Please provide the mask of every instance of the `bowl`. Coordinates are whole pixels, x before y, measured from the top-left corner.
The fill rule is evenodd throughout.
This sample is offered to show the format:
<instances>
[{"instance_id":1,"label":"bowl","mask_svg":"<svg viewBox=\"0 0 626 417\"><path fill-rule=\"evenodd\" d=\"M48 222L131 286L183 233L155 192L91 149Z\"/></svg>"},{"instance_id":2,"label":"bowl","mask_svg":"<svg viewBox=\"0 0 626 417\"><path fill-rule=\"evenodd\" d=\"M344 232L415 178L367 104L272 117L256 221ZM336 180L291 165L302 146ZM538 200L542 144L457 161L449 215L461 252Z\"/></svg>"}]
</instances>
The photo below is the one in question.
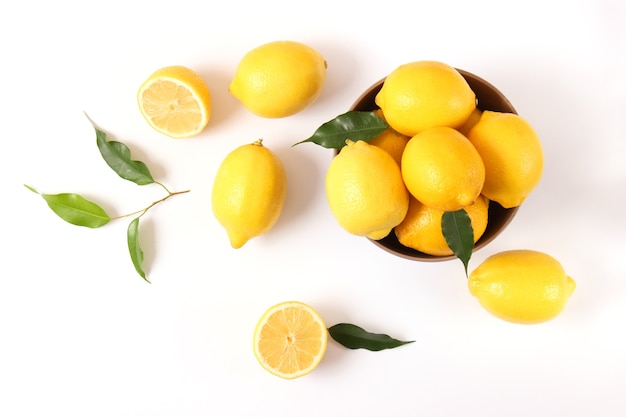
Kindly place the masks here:
<instances>
[{"instance_id":1,"label":"bowl","mask_svg":"<svg viewBox=\"0 0 626 417\"><path fill-rule=\"evenodd\" d=\"M517 114L516 110L506 97L495 87L485 80L469 72L457 68L458 72L465 78L477 97L477 106L482 110L487 110ZM519 207L506 209L494 201L490 201L488 212L488 223L485 231L481 237L474 245L474 251L481 249L496 238L507 226L513 219ZM406 259L420 261L443 261L456 259L456 255L440 256L433 256L402 245L397 239L393 230L388 236L380 240L369 239L372 243L390 253ZM358 98L350 110L355 111L370 111L375 110L379 107L375 104L375 97L382 87L385 77L374 84Z\"/></svg>"}]
</instances>

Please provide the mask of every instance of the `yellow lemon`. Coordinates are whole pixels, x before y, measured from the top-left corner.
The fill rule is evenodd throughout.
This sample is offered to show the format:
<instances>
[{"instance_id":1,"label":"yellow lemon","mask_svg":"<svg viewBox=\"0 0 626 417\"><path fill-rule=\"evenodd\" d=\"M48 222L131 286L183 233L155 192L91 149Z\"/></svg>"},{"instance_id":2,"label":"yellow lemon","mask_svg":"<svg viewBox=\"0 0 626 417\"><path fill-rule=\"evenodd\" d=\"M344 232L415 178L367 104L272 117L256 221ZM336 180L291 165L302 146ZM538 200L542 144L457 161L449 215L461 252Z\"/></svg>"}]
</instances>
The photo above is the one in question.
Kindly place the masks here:
<instances>
[{"instance_id":1,"label":"yellow lemon","mask_svg":"<svg viewBox=\"0 0 626 417\"><path fill-rule=\"evenodd\" d=\"M476 107L476 95L460 73L454 68L444 63L435 61L416 61L399 66L388 75L375 99L376 104L381 108L390 126L400 133L410 137L428 128L442 126L458 128L466 121Z\"/></svg>"},{"instance_id":2,"label":"yellow lemon","mask_svg":"<svg viewBox=\"0 0 626 417\"><path fill-rule=\"evenodd\" d=\"M552 319L561 313L576 286L575 281L566 274L561 264L548 254L531 250L512 250L498 253L489 257L470 274L468 281L469 290L486 310L498 318L515 323L529 324L545 322Z\"/></svg>"},{"instance_id":3,"label":"yellow lemon","mask_svg":"<svg viewBox=\"0 0 626 417\"><path fill-rule=\"evenodd\" d=\"M407 142L410 138L397 132L391 128L388 128L376 137L368 141L369 144L379 147L389 153L400 167L402 155ZM384 120L384 116L381 110L377 108L374 112Z\"/></svg>"},{"instance_id":4,"label":"yellow lemon","mask_svg":"<svg viewBox=\"0 0 626 417\"><path fill-rule=\"evenodd\" d=\"M274 375L287 379L293 379L310 373L317 367L323 358L327 347L328 332L325 324L318 312L309 305L295 301L291 301L278 304L268 309L259 320L254 331L253 342L253 350L256 358L263 368Z\"/></svg>"},{"instance_id":5,"label":"yellow lemon","mask_svg":"<svg viewBox=\"0 0 626 417\"><path fill-rule=\"evenodd\" d=\"M474 203L481 192L485 178L485 168L478 152L466 137L456 130L448 127L435 127L424 130L410 139L405 148L402 158L401 166L402 176L408 190L414 197L427 206L443 211L455 211Z\"/></svg>"},{"instance_id":6,"label":"yellow lemon","mask_svg":"<svg viewBox=\"0 0 626 417\"><path fill-rule=\"evenodd\" d=\"M497 202L505 208L510 208L520 205L540 181L543 170L543 152L540 140L533 128L526 120L516 114L484 111L478 123L468 132L468 137L483 159L486 172L483 194L493 201Z\"/></svg>"},{"instance_id":7,"label":"yellow lemon","mask_svg":"<svg viewBox=\"0 0 626 417\"><path fill-rule=\"evenodd\" d=\"M308 45L292 41L276 41L259 46L246 53L238 65L233 79L229 87L230 93L242 103L248 110L257 115L269 118L278 118L295 114L311 104L319 97L326 77L326 61L320 53Z\"/></svg>"},{"instance_id":8,"label":"yellow lemon","mask_svg":"<svg viewBox=\"0 0 626 417\"><path fill-rule=\"evenodd\" d=\"M212 193L212 207L215 217L226 230L233 248L239 248L252 238L268 232L279 218L285 201L287 185L285 169L280 159L259 141L241 146L228 154L219 167L214 181Z\"/></svg>"},{"instance_id":9,"label":"yellow lemon","mask_svg":"<svg viewBox=\"0 0 626 417\"><path fill-rule=\"evenodd\" d=\"M453 251L449 247L442 232L442 221L443 211L426 206L414 198L411 198L408 212L404 220L399 225L394 228L395 235L400 243L405 246L433 256L445 256L452 255ZM489 201L483 196L479 196L475 203L464 208L470 218L472 227L474 234L474 242L477 242L486 229L488 221L488 209Z\"/></svg>"},{"instance_id":10,"label":"yellow lemon","mask_svg":"<svg viewBox=\"0 0 626 417\"><path fill-rule=\"evenodd\" d=\"M329 165L326 177L326 190L328 202L332 213L340 225L348 232L360 236L366 236L375 240L381 239L390 233L392 229L402 221L408 210L409 195L403 182L399 166L387 152L364 141L348 142Z\"/></svg>"},{"instance_id":11,"label":"yellow lemon","mask_svg":"<svg viewBox=\"0 0 626 417\"><path fill-rule=\"evenodd\" d=\"M195 136L202 132L208 123L211 112L211 97L210 92L203 78L193 70L183 66L169 66L160 69L151 74L140 87L137 96L138 104L142 115L152 128L163 134L173 138L185 138Z\"/></svg>"},{"instance_id":12,"label":"yellow lemon","mask_svg":"<svg viewBox=\"0 0 626 417\"><path fill-rule=\"evenodd\" d=\"M481 109L477 107L471 114L469 117L457 130L463 134L463 135L467 136L470 130L477 124L480 119L482 115L482 111Z\"/></svg>"}]
</instances>

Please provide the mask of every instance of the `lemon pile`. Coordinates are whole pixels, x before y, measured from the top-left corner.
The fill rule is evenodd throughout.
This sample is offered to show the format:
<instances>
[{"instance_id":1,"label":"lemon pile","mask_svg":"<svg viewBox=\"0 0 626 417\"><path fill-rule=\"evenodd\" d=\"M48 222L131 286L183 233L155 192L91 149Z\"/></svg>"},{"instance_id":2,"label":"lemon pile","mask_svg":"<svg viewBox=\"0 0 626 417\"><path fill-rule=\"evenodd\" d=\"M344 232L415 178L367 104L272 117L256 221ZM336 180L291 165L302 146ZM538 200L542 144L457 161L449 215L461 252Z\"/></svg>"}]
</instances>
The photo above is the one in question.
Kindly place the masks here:
<instances>
[{"instance_id":1,"label":"lemon pile","mask_svg":"<svg viewBox=\"0 0 626 417\"><path fill-rule=\"evenodd\" d=\"M399 242L405 246L433 256L452 255L441 231L441 220L444 213L464 209L470 217L476 243L486 229L490 204L496 203L507 209L520 205L540 181L543 169L543 153L539 138L528 122L516 114L480 110L475 93L459 71L449 65L436 61L416 61L399 66L387 76L375 98L376 113L386 121L390 128L373 140L344 147L330 165L326 177L327 193L332 213L342 226L351 233L377 239L383 238L393 230ZM398 168L385 168L387 177L399 169L401 180L410 197L408 207L404 205L404 193L396 190L393 198L381 193L384 186L378 185L383 176L378 165L389 165L386 157L373 151L356 155L355 148L365 149L369 146L383 149L395 161ZM349 154L353 154L351 164L361 168L350 170L351 178L339 167ZM390 189L400 189L396 179L386 179ZM352 226L354 224L366 225L377 233Z\"/></svg>"}]
</instances>

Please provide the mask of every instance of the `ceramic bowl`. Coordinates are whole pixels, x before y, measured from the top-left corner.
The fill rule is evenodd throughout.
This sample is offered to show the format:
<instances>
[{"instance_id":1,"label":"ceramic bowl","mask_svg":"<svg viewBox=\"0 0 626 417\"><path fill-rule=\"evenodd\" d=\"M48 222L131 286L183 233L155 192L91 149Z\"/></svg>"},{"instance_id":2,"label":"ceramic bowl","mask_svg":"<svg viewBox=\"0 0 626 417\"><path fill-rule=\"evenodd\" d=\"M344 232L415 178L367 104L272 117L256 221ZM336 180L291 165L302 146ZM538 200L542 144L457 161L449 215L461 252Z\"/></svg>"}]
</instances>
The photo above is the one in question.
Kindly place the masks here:
<instances>
[{"instance_id":1,"label":"ceramic bowl","mask_svg":"<svg viewBox=\"0 0 626 417\"><path fill-rule=\"evenodd\" d=\"M516 110L506 97L495 87L485 80L473 74L463 70L457 69L469 84L477 98L477 106L482 110L487 110L513 113L517 114ZM496 238L507 226L516 214L518 207L506 209L495 202L490 201L488 215L488 224L484 233L474 246L474 251L481 249ZM388 236L380 240L374 240L370 239L372 243L393 254L403 258L419 261L442 261L456 259L455 255L443 256L432 256L402 245L397 239L393 230ZM384 77L365 91L356 101L350 110L359 111L370 111L379 108L375 103L375 97L382 87L384 81Z\"/></svg>"}]
</instances>

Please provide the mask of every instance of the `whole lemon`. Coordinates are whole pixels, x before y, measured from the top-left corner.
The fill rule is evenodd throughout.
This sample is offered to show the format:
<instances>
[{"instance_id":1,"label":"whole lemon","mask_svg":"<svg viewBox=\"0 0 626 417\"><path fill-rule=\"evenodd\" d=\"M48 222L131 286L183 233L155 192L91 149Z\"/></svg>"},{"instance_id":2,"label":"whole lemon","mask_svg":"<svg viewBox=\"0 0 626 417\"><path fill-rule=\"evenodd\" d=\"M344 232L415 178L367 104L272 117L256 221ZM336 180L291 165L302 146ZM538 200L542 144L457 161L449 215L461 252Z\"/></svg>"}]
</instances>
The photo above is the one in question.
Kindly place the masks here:
<instances>
[{"instance_id":1,"label":"whole lemon","mask_svg":"<svg viewBox=\"0 0 626 417\"><path fill-rule=\"evenodd\" d=\"M295 114L311 104L319 97L325 80L327 63L321 54L310 46L294 41L276 41L259 46L248 52L239 62L233 79L229 87L230 93L242 103L248 110L257 115L269 118L278 118Z\"/></svg>"},{"instance_id":2,"label":"whole lemon","mask_svg":"<svg viewBox=\"0 0 626 417\"><path fill-rule=\"evenodd\" d=\"M485 168L479 154L472 144L466 137L456 130L448 127L433 127L425 130L412 137L408 142L402 155L401 168L402 176L408 190L417 200L430 207L443 211L455 211L474 203L481 192L485 178Z\"/></svg>"},{"instance_id":3,"label":"whole lemon","mask_svg":"<svg viewBox=\"0 0 626 417\"><path fill-rule=\"evenodd\" d=\"M375 240L381 239L389 234L393 228L401 222L407 213L409 202L409 195L403 182L399 166L387 152L364 141L348 141L328 167L326 178L326 190L328 202L332 213L340 225L348 232L360 236L366 236Z\"/></svg>"},{"instance_id":4,"label":"whole lemon","mask_svg":"<svg viewBox=\"0 0 626 417\"><path fill-rule=\"evenodd\" d=\"M397 132L390 127L372 139L367 142L371 145L377 146L388 152L394 159L400 167L402 154L408 141L410 138ZM373 111L380 117L385 120L382 110L378 109Z\"/></svg>"},{"instance_id":5,"label":"whole lemon","mask_svg":"<svg viewBox=\"0 0 626 417\"><path fill-rule=\"evenodd\" d=\"M467 120L458 128L456 129L467 137L468 134L471 129L477 124L480 119L482 115L482 111L481 109L477 107L471 114Z\"/></svg>"},{"instance_id":6,"label":"whole lemon","mask_svg":"<svg viewBox=\"0 0 626 417\"><path fill-rule=\"evenodd\" d=\"M520 205L540 181L542 175L544 159L540 139L530 124L524 119L516 114L488 111L484 111L478 122L468 133L468 138L481 156L485 166L485 182L482 194L506 208L510 208Z\"/></svg>"},{"instance_id":7,"label":"whole lemon","mask_svg":"<svg viewBox=\"0 0 626 417\"><path fill-rule=\"evenodd\" d=\"M399 242L405 246L433 256L445 256L452 255L453 251L449 247L442 232L442 217L444 212L424 205L415 198L411 197L407 214L405 218L399 225L394 228L394 232ZM488 221L488 212L489 200L482 195L477 198L475 203L464 208L470 219L474 235L474 244L481 237L486 229Z\"/></svg>"},{"instance_id":8,"label":"whole lemon","mask_svg":"<svg viewBox=\"0 0 626 417\"><path fill-rule=\"evenodd\" d=\"M241 146L228 154L219 167L214 181L212 193L212 207L215 217L226 230L233 248L240 248L250 239L265 233L271 229L279 217L285 201L287 185L285 169L280 159L266 147L262 143L260 139L253 143Z\"/></svg>"},{"instance_id":9,"label":"whole lemon","mask_svg":"<svg viewBox=\"0 0 626 417\"><path fill-rule=\"evenodd\" d=\"M395 130L410 137L428 128L442 126L458 128L467 120L476 107L476 98L475 94L463 76L454 68L447 64L436 61L416 61L399 66L388 75L375 98L375 102L382 110L390 126Z\"/></svg>"},{"instance_id":10,"label":"whole lemon","mask_svg":"<svg viewBox=\"0 0 626 417\"><path fill-rule=\"evenodd\" d=\"M552 319L561 313L576 286L575 281L566 274L561 264L553 257L542 252L530 250L511 250L498 253L489 257L470 274L468 281L469 290L486 310L498 318L515 323L529 324L545 322Z\"/></svg>"}]
</instances>

